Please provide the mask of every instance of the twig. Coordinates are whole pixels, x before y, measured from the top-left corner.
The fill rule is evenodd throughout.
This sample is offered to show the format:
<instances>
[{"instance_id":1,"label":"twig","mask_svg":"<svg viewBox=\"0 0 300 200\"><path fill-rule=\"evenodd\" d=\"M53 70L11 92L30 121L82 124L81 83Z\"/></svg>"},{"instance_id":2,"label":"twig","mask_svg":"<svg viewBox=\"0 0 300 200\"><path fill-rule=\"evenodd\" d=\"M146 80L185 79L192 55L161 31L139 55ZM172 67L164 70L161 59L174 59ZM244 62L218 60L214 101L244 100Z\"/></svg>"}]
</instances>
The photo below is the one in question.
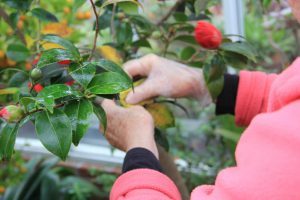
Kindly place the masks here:
<instances>
[{"instance_id":1,"label":"twig","mask_svg":"<svg viewBox=\"0 0 300 200\"><path fill-rule=\"evenodd\" d=\"M14 26L5 10L1 7L0 8L0 18L3 18L6 23L13 29L15 29L15 32L16 34L20 39L24 45L26 45L26 41L24 35L18 27L14 27Z\"/></svg>"},{"instance_id":2,"label":"twig","mask_svg":"<svg viewBox=\"0 0 300 200\"><path fill-rule=\"evenodd\" d=\"M99 21L98 16L95 5L93 1L94 0L90 0L90 2L92 6L94 14L96 18L95 34L94 39L93 48L90 55L88 60L91 61L92 58L95 52L97 43L97 39L99 31Z\"/></svg>"},{"instance_id":3,"label":"twig","mask_svg":"<svg viewBox=\"0 0 300 200\"><path fill-rule=\"evenodd\" d=\"M173 7L169 10L167 14L160 19L156 24L158 26L162 25L172 14L175 10L176 12L176 10L180 4L184 2L184 0L177 0Z\"/></svg>"}]
</instances>

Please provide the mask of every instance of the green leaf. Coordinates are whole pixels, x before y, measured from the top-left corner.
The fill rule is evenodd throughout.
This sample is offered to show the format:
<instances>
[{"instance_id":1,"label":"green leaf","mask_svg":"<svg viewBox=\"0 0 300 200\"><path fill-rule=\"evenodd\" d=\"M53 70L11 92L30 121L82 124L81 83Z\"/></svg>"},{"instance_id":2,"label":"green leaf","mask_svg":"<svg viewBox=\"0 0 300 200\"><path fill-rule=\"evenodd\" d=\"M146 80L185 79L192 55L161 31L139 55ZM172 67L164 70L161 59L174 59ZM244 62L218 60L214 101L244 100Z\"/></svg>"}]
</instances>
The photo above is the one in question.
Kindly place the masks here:
<instances>
[{"instance_id":1,"label":"green leaf","mask_svg":"<svg viewBox=\"0 0 300 200\"><path fill-rule=\"evenodd\" d=\"M218 55L215 55L210 64L205 64L203 68L204 77L208 88L213 99L216 99L221 92L223 88L224 82L224 74L226 67L224 62L222 58Z\"/></svg>"},{"instance_id":2,"label":"green leaf","mask_svg":"<svg viewBox=\"0 0 300 200\"><path fill-rule=\"evenodd\" d=\"M6 124L1 131L0 138L0 159L2 159L9 160L13 154L16 137L18 133L19 126L16 124Z\"/></svg>"},{"instance_id":3,"label":"green leaf","mask_svg":"<svg viewBox=\"0 0 300 200\"><path fill-rule=\"evenodd\" d=\"M179 22L186 22L188 20L188 16L186 16L186 14L182 12L175 12L173 15L176 21Z\"/></svg>"},{"instance_id":4,"label":"green leaf","mask_svg":"<svg viewBox=\"0 0 300 200\"><path fill-rule=\"evenodd\" d=\"M59 191L59 184L60 180L58 174L54 173L53 171L49 171L43 178L41 182L41 188L40 199L44 200L48 200L59 199L60 194Z\"/></svg>"},{"instance_id":5,"label":"green leaf","mask_svg":"<svg viewBox=\"0 0 300 200\"><path fill-rule=\"evenodd\" d=\"M96 70L95 65L94 65L90 63L85 63L81 64L77 63L72 63L69 67L70 71L70 75L71 75L73 79L85 88L87 88L88 85L93 78L95 74Z\"/></svg>"},{"instance_id":6,"label":"green leaf","mask_svg":"<svg viewBox=\"0 0 300 200\"><path fill-rule=\"evenodd\" d=\"M20 99L19 102L20 104L26 112L29 112L35 110L37 101L35 98L31 97L24 97Z\"/></svg>"},{"instance_id":7,"label":"green leaf","mask_svg":"<svg viewBox=\"0 0 300 200\"><path fill-rule=\"evenodd\" d=\"M114 72L118 73L128 80L129 81L131 81L131 79L128 75L120 66L113 62L105 59L101 59L103 60L100 60L96 62L92 62L92 64L105 70L106 71L110 72Z\"/></svg>"},{"instance_id":8,"label":"green leaf","mask_svg":"<svg viewBox=\"0 0 300 200\"><path fill-rule=\"evenodd\" d=\"M187 43L194 45L197 44L195 40L194 36L190 35L181 35L174 38L175 41L179 41Z\"/></svg>"},{"instance_id":9,"label":"green leaf","mask_svg":"<svg viewBox=\"0 0 300 200\"><path fill-rule=\"evenodd\" d=\"M182 60L189 60L196 52L195 48L194 48L190 46L187 46L189 47L185 47L181 52L181 55L180 56Z\"/></svg>"},{"instance_id":10,"label":"green leaf","mask_svg":"<svg viewBox=\"0 0 300 200\"><path fill-rule=\"evenodd\" d=\"M58 44L65 48L65 49L69 50L76 59L80 59L80 54L77 48L69 41L56 35L46 35L40 40L52 43Z\"/></svg>"},{"instance_id":11,"label":"green leaf","mask_svg":"<svg viewBox=\"0 0 300 200\"><path fill-rule=\"evenodd\" d=\"M104 110L101 106L102 105L99 105L95 103L93 105L93 109L95 114L99 120L104 131L105 133L107 126L107 118L106 114Z\"/></svg>"},{"instance_id":12,"label":"green leaf","mask_svg":"<svg viewBox=\"0 0 300 200\"><path fill-rule=\"evenodd\" d=\"M64 84L54 84L56 85L51 85L46 87L39 93L37 97L46 97L56 99L68 96L73 96L77 98L79 98L81 95L76 91L71 88L71 87Z\"/></svg>"},{"instance_id":13,"label":"green leaf","mask_svg":"<svg viewBox=\"0 0 300 200\"><path fill-rule=\"evenodd\" d=\"M82 138L84 136L88 129L90 122L89 120L93 112L93 106L90 101L85 99L81 99L80 101L73 101L66 105L64 110L71 122L73 135L72 140L74 145L77 146Z\"/></svg>"},{"instance_id":14,"label":"green leaf","mask_svg":"<svg viewBox=\"0 0 300 200\"><path fill-rule=\"evenodd\" d=\"M128 23L121 23L117 26L116 27L116 38L118 43L121 44L130 44L132 42L133 36L133 31L131 25Z\"/></svg>"},{"instance_id":15,"label":"green leaf","mask_svg":"<svg viewBox=\"0 0 300 200\"><path fill-rule=\"evenodd\" d=\"M73 4L72 12L75 13L78 9L79 8L85 3L86 3L86 0L75 0Z\"/></svg>"},{"instance_id":16,"label":"green leaf","mask_svg":"<svg viewBox=\"0 0 300 200\"><path fill-rule=\"evenodd\" d=\"M119 3L124 2L128 2L133 3L143 8L142 3L141 5L138 1L134 0L108 0L106 1L102 4L101 9L111 4Z\"/></svg>"},{"instance_id":17,"label":"green leaf","mask_svg":"<svg viewBox=\"0 0 300 200\"><path fill-rule=\"evenodd\" d=\"M8 58L9 58L15 61L19 62L27 60L30 55L30 52L24 45L20 44L10 44L7 48L7 54Z\"/></svg>"},{"instance_id":18,"label":"green leaf","mask_svg":"<svg viewBox=\"0 0 300 200\"><path fill-rule=\"evenodd\" d=\"M42 21L45 21L58 22L58 20L55 15L54 15L48 11L42 8L35 8L31 10L32 15L36 17Z\"/></svg>"},{"instance_id":19,"label":"green leaf","mask_svg":"<svg viewBox=\"0 0 300 200\"><path fill-rule=\"evenodd\" d=\"M28 75L28 74L22 71L23 72L19 72L15 73L14 74L10 79L8 83L8 86L13 87L20 87L27 81L28 81L29 76Z\"/></svg>"},{"instance_id":20,"label":"green leaf","mask_svg":"<svg viewBox=\"0 0 300 200\"><path fill-rule=\"evenodd\" d=\"M220 48L221 49L225 51L233 52L241 55L246 56L246 57L254 62L258 61L256 59L257 55L255 51L251 45L249 43L245 42L233 42L235 43L225 42L227 43L223 43Z\"/></svg>"},{"instance_id":21,"label":"green leaf","mask_svg":"<svg viewBox=\"0 0 300 200\"><path fill-rule=\"evenodd\" d=\"M19 10L27 11L29 8L33 0L20 0L22 1L18 0L1 0L0 2L2 2L6 4L6 5L16 9L21 9Z\"/></svg>"},{"instance_id":22,"label":"green leaf","mask_svg":"<svg viewBox=\"0 0 300 200\"><path fill-rule=\"evenodd\" d=\"M67 60L78 61L78 58L74 57L74 56L69 50L61 49L51 49L43 52L39 61L37 65L37 67L42 68L48 65L59 62L60 61Z\"/></svg>"},{"instance_id":23,"label":"green leaf","mask_svg":"<svg viewBox=\"0 0 300 200\"><path fill-rule=\"evenodd\" d=\"M120 2L117 4L125 13L130 14L138 14L138 4L137 4L134 2Z\"/></svg>"},{"instance_id":24,"label":"green leaf","mask_svg":"<svg viewBox=\"0 0 300 200\"><path fill-rule=\"evenodd\" d=\"M151 45L147 39L140 39L138 40L133 42L132 45L133 46L138 47L142 47L151 48Z\"/></svg>"},{"instance_id":25,"label":"green leaf","mask_svg":"<svg viewBox=\"0 0 300 200\"><path fill-rule=\"evenodd\" d=\"M38 112L36 116L35 127L37 136L40 140L47 150L64 160L66 159L71 146L72 138L72 128L71 123L67 115L58 109L54 109L53 115L47 111Z\"/></svg>"},{"instance_id":26,"label":"green leaf","mask_svg":"<svg viewBox=\"0 0 300 200\"><path fill-rule=\"evenodd\" d=\"M123 76L117 73L113 72L106 72L99 74L94 77L88 87L87 91L94 94L116 94L121 92L132 87L132 82L127 79Z\"/></svg>"}]
</instances>

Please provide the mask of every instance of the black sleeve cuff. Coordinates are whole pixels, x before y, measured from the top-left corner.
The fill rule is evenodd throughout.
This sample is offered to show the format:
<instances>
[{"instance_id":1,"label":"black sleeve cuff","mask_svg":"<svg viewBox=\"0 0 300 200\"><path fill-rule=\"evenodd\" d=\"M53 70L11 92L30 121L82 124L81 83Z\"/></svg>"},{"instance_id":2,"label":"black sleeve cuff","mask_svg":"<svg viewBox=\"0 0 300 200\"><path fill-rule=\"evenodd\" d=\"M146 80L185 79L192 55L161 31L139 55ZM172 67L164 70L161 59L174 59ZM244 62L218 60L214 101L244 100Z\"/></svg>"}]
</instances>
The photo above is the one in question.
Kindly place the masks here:
<instances>
[{"instance_id":1,"label":"black sleeve cuff","mask_svg":"<svg viewBox=\"0 0 300 200\"><path fill-rule=\"evenodd\" d=\"M122 173L125 173L131 170L145 168L155 170L161 172L162 172L162 168L158 160L151 151L148 150L144 148L134 148L130 150L129 150L126 155L124 161L122 171Z\"/></svg>"},{"instance_id":2,"label":"black sleeve cuff","mask_svg":"<svg viewBox=\"0 0 300 200\"><path fill-rule=\"evenodd\" d=\"M226 114L235 114L235 107L237 95L239 80L239 76L237 75L233 75L225 74L224 77L224 85L223 89L221 93L218 97L216 103L216 113L217 115Z\"/></svg>"}]
</instances>

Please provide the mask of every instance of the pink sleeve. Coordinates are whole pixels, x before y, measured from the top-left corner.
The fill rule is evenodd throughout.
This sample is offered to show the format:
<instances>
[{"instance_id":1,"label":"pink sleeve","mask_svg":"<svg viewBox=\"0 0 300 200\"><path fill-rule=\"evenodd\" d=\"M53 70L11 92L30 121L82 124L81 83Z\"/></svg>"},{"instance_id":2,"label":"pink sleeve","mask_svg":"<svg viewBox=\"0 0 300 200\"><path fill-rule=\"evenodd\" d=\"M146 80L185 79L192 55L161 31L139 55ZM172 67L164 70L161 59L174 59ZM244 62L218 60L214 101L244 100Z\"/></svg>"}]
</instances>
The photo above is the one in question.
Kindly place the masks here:
<instances>
[{"instance_id":1,"label":"pink sleeve","mask_svg":"<svg viewBox=\"0 0 300 200\"><path fill-rule=\"evenodd\" d=\"M110 194L110 200L151 200L155 199L160 200L180 200L181 198L180 194L177 188L173 182L169 178L163 174L157 171L148 169L137 169L128 172L120 176L114 184Z\"/></svg>"},{"instance_id":2,"label":"pink sleeve","mask_svg":"<svg viewBox=\"0 0 300 200\"><path fill-rule=\"evenodd\" d=\"M244 126L249 125L250 121L258 114L266 111L270 90L272 84L277 75L274 74L268 75L262 72L258 72L240 71L240 77L237 96L235 110L235 120L237 125Z\"/></svg>"},{"instance_id":3,"label":"pink sleeve","mask_svg":"<svg viewBox=\"0 0 300 200\"><path fill-rule=\"evenodd\" d=\"M203 200L230 200L235 199L252 200L256 199L273 200L281 200L285 199L292 200L300 200L300 161L299 157L300 147L300 99L274 112L261 114L255 117L252 121L250 125L243 134L238 144L236 151L236 158L237 166L222 170L218 175L214 186L201 186L195 189L192 195L192 200L202 199Z\"/></svg>"}]
</instances>

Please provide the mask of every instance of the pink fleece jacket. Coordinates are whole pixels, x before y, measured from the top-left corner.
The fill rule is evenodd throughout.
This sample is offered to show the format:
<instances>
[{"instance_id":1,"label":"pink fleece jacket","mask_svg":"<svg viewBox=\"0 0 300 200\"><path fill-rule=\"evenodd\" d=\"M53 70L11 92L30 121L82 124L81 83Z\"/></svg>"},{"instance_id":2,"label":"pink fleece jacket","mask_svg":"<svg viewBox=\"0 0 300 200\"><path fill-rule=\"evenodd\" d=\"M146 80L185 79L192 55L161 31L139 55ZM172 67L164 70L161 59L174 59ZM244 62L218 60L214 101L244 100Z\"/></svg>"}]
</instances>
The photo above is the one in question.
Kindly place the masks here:
<instances>
[{"instance_id":1,"label":"pink fleece jacket","mask_svg":"<svg viewBox=\"0 0 300 200\"><path fill-rule=\"evenodd\" d=\"M269 75L259 72L253 72L241 71L236 107L236 123L240 125L249 125L243 134L239 142L235 153L237 165L223 170L218 174L214 186L204 185L198 187L191 193L191 200L300 200L300 84L300 58L298 58L289 68L279 75ZM113 187L110 196L110 200L177 200L181 199L179 192L173 182L167 177L159 172L147 169L138 169L126 173L118 178Z\"/></svg>"}]
</instances>

